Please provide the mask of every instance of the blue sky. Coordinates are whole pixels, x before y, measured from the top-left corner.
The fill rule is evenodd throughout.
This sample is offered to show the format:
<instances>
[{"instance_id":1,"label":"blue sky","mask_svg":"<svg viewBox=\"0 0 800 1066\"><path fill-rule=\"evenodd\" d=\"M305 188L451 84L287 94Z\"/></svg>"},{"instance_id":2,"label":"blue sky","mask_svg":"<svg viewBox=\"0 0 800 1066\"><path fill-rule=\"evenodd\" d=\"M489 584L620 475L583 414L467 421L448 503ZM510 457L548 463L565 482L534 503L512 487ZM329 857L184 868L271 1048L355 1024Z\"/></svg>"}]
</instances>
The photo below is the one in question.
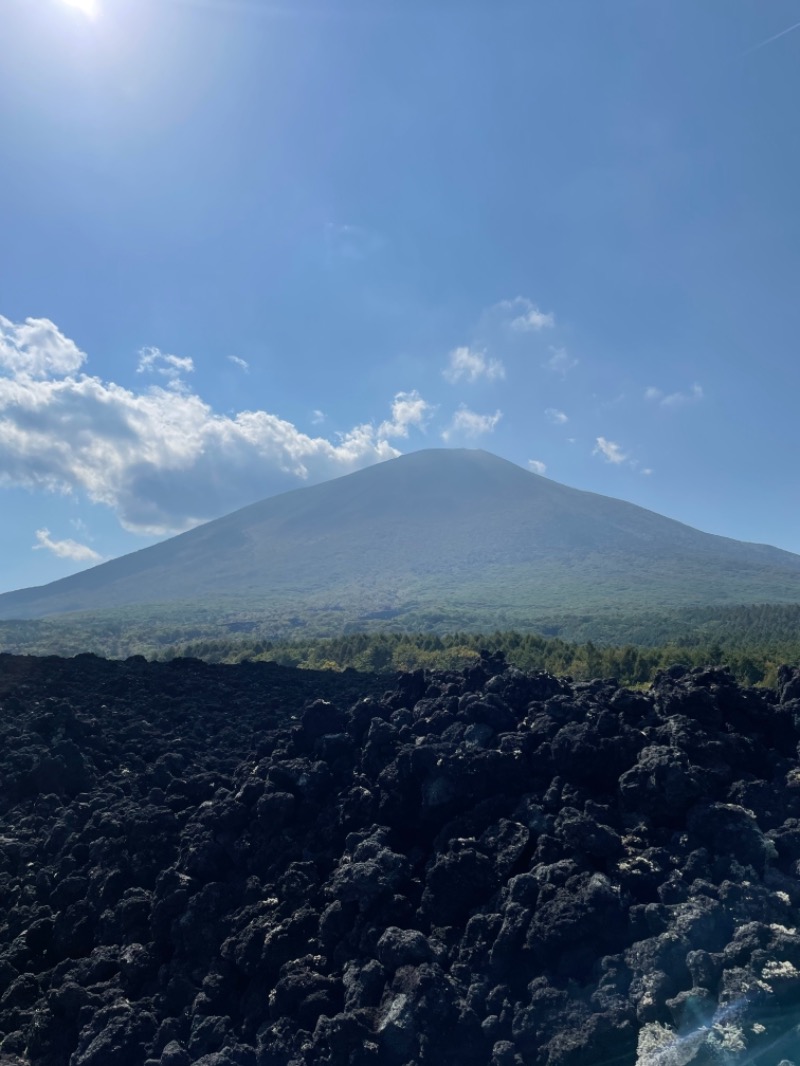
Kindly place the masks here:
<instances>
[{"instance_id":1,"label":"blue sky","mask_svg":"<svg viewBox=\"0 0 800 1066\"><path fill-rule=\"evenodd\" d=\"M800 551L798 340L800 333L800 136L800 2L796 0L541 0L387 0L273 3L261 0L3 0L0 23L0 591L46 582L276 492L332 477L401 452L437 445L482 447L567 484L632 501L702 529Z\"/></svg>"}]
</instances>

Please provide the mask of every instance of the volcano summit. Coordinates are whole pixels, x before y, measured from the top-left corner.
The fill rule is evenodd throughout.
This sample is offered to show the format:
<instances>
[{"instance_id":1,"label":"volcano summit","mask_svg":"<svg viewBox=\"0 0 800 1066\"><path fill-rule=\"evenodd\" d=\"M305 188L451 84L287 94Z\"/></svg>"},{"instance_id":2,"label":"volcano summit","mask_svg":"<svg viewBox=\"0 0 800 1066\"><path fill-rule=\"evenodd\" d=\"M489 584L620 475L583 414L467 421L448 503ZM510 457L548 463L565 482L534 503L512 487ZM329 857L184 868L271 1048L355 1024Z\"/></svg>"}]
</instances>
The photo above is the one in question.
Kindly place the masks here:
<instances>
[{"instance_id":1,"label":"volcano summit","mask_svg":"<svg viewBox=\"0 0 800 1066\"><path fill-rule=\"evenodd\" d=\"M629 503L564 486L484 451L439 449L415 452L328 482L271 497L160 543L41 587L0 595L0 618L35 618L136 606L157 609L179 604L189 614L196 608L228 615L245 606L250 612L290 613L304 620L335 611L337 627L385 617L420 625L468 618L473 626L518 625L555 610L631 609L755 603L783 603L800 601L800 556L768 546L746 543L702 532Z\"/></svg>"}]
</instances>

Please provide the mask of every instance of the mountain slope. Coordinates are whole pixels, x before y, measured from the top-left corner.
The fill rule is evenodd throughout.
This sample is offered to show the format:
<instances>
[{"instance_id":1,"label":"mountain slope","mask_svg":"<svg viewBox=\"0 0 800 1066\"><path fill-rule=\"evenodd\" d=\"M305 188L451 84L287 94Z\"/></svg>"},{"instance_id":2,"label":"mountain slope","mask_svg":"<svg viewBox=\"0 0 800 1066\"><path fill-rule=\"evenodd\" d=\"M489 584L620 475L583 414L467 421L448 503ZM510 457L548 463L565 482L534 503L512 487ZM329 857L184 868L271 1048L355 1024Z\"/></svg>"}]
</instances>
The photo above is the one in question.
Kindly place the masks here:
<instances>
[{"instance_id":1,"label":"mountain slope","mask_svg":"<svg viewBox=\"0 0 800 1066\"><path fill-rule=\"evenodd\" d=\"M166 541L48 585L0 595L0 618L28 618L139 605L246 603L250 609L343 612L348 621L371 615L454 609L480 613L505 607L516 618L545 610L610 606L643 607L706 604L800 601L800 557L778 549L706 534L628 503L563 486L483 451L442 450L415 452L326 483L272 497Z\"/></svg>"}]
</instances>

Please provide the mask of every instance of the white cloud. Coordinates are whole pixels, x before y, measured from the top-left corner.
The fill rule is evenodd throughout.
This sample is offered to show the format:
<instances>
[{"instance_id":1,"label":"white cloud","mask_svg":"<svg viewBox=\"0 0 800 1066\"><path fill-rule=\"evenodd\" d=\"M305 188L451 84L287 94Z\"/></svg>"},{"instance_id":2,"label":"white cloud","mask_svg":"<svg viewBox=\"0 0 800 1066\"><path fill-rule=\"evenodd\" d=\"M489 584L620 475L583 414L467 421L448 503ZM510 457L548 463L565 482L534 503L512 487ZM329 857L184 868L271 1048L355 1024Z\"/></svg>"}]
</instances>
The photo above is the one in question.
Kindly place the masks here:
<instances>
[{"instance_id":1,"label":"white cloud","mask_svg":"<svg viewBox=\"0 0 800 1066\"><path fill-rule=\"evenodd\" d=\"M506 313L513 316L508 323L511 329L518 332L538 332L546 328L552 328L555 324L555 317L553 313L544 313L529 299L521 296L513 299L501 301L497 306Z\"/></svg>"},{"instance_id":2,"label":"white cloud","mask_svg":"<svg viewBox=\"0 0 800 1066\"><path fill-rule=\"evenodd\" d=\"M614 464L620 464L626 461L628 458L627 454L623 453L619 444L618 444L601 436L596 438L596 446L593 451L593 454L601 454L607 462Z\"/></svg>"},{"instance_id":3,"label":"white cloud","mask_svg":"<svg viewBox=\"0 0 800 1066\"><path fill-rule=\"evenodd\" d=\"M390 419L377 429L373 423L360 424L332 440L300 432L295 425L261 409L221 414L184 385L176 388L169 372L164 386L153 384L138 392L78 371L85 358L50 322L27 332L4 319L0 324L4 346L0 371L0 487L11 484L82 495L112 508L126 530L156 535L178 532L270 494L344 474L400 454L386 438L422 424L428 407L416 393L397 394ZM185 370L191 361L167 362L156 349L146 349L146 368Z\"/></svg>"},{"instance_id":4,"label":"white cloud","mask_svg":"<svg viewBox=\"0 0 800 1066\"><path fill-rule=\"evenodd\" d=\"M175 383L183 373L190 373L194 371L194 363L190 357L181 357L163 353L156 347L147 347L140 350L139 355L139 362L137 366L137 373L157 373Z\"/></svg>"},{"instance_id":5,"label":"white cloud","mask_svg":"<svg viewBox=\"0 0 800 1066\"><path fill-rule=\"evenodd\" d=\"M312 413L312 419L311 417L312 424L317 425L322 424L326 420L326 416L324 412L318 409L314 409Z\"/></svg>"},{"instance_id":6,"label":"white cloud","mask_svg":"<svg viewBox=\"0 0 800 1066\"><path fill-rule=\"evenodd\" d=\"M455 437L462 436L472 438L492 432L502 417L502 413L498 410L492 415L485 415L474 412L462 404L454 415L449 427L443 431L441 435L444 440L448 441Z\"/></svg>"},{"instance_id":7,"label":"white cloud","mask_svg":"<svg viewBox=\"0 0 800 1066\"><path fill-rule=\"evenodd\" d=\"M248 372L250 367L249 363L245 360L235 355L229 355L226 359L245 372Z\"/></svg>"},{"instance_id":8,"label":"white cloud","mask_svg":"<svg viewBox=\"0 0 800 1066\"><path fill-rule=\"evenodd\" d=\"M529 459L528 464L532 471L540 475L545 475L547 467L545 463L539 460L533 459Z\"/></svg>"},{"instance_id":9,"label":"white cloud","mask_svg":"<svg viewBox=\"0 0 800 1066\"><path fill-rule=\"evenodd\" d=\"M641 471L642 475L646 476L650 476L653 472L652 468L646 467L648 468L643 468Z\"/></svg>"},{"instance_id":10,"label":"white cloud","mask_svg":"<svg viewBox=\"0 0 800 1066\"><path fill-rule=\"evenodd\" d=\"M71 539L66 539L58 541L51 539L50 530L43 527L35 532L37 543L33 546L33 550L46 549L50 551L59 558L65 558L74 561L97 562L102 561L102 556L88 546Z\"/></svg>"},{"instance_id":11,"label":"white cloud","mask_svg":"<svg viewBox=\"0 0 800 1066\"><path fill-rule=\"evenodd\" d=\"M564 347L550 347L551 356L543 365L545 368L565 376L569 370L578 365L578 360L570 355Z\"/></svg>"},{"instance_id":12,"label":"white cloud","mask_svg":"<svg viewBox=\"0 0 800 1066\"><path fill-rule=\"evenodd\" d=\"M454 384L463 378L472 383L484 376L489 380L501 379L505 377L505 368L499 360L491 359L487 360L485 352L471 349L467 347L458 347L451 352L449 358L449 366L443 371L443 375L447 381Z\"/></svg>"},{"instance_id":13,"label":"white cloud","mask_svg":"<svg viewBox=\"0 0 800 1066\"><path fill-rule=\"evenodd\" d=\"M409 427L423 428L426 421L434 409L420 395L415 389L410 392L398 392L395 396L392 404L391 419L382 422L378 428L377 433L379 438L402 437L408 437Z\"/></svg>"},{"instance_id":14,"label":"white cloud","mask_svg":"<svg viewBox=\"0 0 800 1066\"><path fill-rule=\"evenodd\" d=\"M545 414L549 421L554 424L564 424L568 422L568 417L564 412L554 408L549 408L545 410Z\"/></svg>"},{"instance_id":15,"label":"white cloud","mask_svg":"<svg viewBox=\"0 0 800 1066\"><path fill-rule=\"evenodd\" d=\"M27 318L23 324L15 324L0 314L0 369L15 375L25 375L35 378L64 375L77 372L86 360L86 355L70 340L64 336L49 319Z\"/></svg>"},{"instance_id":16,"label":"white cloud","mask_svg":"<svg viewBox=\"0 0 800 1066\"><path fill-rule=\"evenodd\" d=\"M676 407L699 402L705 397L701 384L694 383L687 391L677 391L666 395L661 389L651 386L646 389L644 395L646 400L656 402L665 407Z\"/></svg>"}]
</instances>

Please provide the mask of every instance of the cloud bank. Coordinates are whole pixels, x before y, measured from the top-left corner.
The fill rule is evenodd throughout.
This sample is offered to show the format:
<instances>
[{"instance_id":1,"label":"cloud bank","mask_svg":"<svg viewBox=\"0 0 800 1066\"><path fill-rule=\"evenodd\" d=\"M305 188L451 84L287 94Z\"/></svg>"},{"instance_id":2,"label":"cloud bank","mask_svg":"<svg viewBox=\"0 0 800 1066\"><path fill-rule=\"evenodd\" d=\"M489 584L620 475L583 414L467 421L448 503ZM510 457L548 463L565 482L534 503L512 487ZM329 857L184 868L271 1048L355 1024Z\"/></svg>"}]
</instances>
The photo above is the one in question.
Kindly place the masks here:
<instances>
[{"instance_id":1,"label":"cloud bank","mask_svg":"<svg viewBox=\"0 0 800 1066\"><path fill-rule=\"evenodd\" d=\"M192 370L191 358L166 355L152 347L140 353L139 371L157 379L138 392L82 372L88 357L48 319L28 319L20 325L0 316L0 483L84 495L113 509L122 525L130 531L158 536L178 532L271 493L338 476L401 454L389 440L408 437L409 428L422 426L431 408L416 392L396 394L390 417L378 426L365 422L329 439L304 433L291 423L262 409L221 415L184 383L182 375ZM52 540L48 531L42 531L41 546L58 554L55 544L74 552L86 546Z\"/></svg>"},{"instance_id":2,"label":"cloud bank","mask_svg":"<svg viewBox=\"0 0 800 1066\"><path fill-rule=\"evenodd\" d=\"M51 320L29 318L22 324L15 324L0 314L0 368L14 375L18 374L37 379L55 375L66 375L78 371L87 359L86 355L70 340L63 336Z\"/></svg>"}]
</instances>

